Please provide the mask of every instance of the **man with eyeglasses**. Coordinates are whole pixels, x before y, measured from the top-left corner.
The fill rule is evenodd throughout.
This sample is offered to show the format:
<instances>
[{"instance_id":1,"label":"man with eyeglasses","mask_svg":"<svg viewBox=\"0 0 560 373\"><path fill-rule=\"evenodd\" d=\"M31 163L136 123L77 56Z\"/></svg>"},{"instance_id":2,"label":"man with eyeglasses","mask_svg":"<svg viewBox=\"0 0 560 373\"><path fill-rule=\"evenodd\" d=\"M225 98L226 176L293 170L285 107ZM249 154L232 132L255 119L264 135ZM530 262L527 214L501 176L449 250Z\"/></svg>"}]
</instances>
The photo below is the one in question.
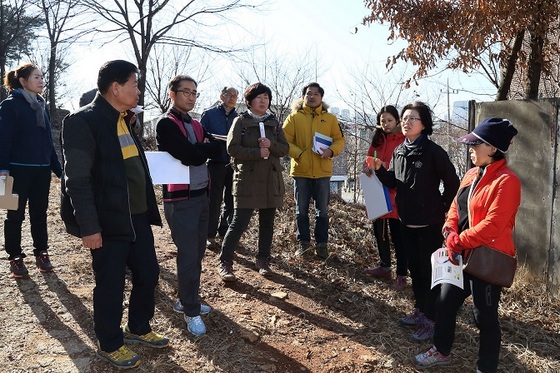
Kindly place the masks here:
<instances>
[{"instance_id":1,"label":"man with eyeglasses","mask_svg":"<svg viewBox=\"0 0 560 373\"><path fill-rule=\"evenodd\" d=\"M206 110L202 113L201 122L205 130L214 135L224 136L223 141L220 141L221 149L218 155L209 159L207 163L211 181L209 195L210 195L208 236L207 244L213 246L217 246L216 237L217 233L221 239L224 237L233 216L233 199L232 192L233 170L230 164L230 157L226 149L226 143L225 139L232 124L234 119L238 114L235 108L238 96L238 90L232 87L224 87L221 92L220 97L220 103L216 106Z\"/></svg>"},{"instance_id":2,"label":"man with eyeglasses","mask_svg":"<svg viewBox=\"0 0 560 373\"><path fill-rule=\"evenodd\" d=\"M168 85L172 107L158 122L156 129L156 137L159 151L165 151L185 165L189 166L190 184L171 184L163 185L163 196L165 217L170 228L173 241L177 247L178 299L173 307L174 311L184 314L187 330L196 336L206 334L206 328L200 316L211 312L211 307L200 303L199 294L202 260L205 252L209 213L208 194L209 177L206 162L209 157L214 157L219 153L220 145L202 126L198 121L190 117L188 113L194 108L198 94L196 81L188 75L178 75L171 79Z\"/></svg>"},{"instance_id":3,"label":"man with eyeglasses","mask_svg":"<svg viewBox=\"0 0 560 373\"><path fill-rule=\"evenodd\" d=\"M345 144L345 140L340 126L336 116L327 111L328 107L323 101L324 89L317 83L313 82L303 87L302 97L292 105L293 111L286 119L283 125L283 129L290 148L291 166L290 175L294 180L294 196L296 207L297 238L299 246L295 253L296 257L310 257L311 239L309 221L309 203L313 198L315 207L315 224L314 228L315 242L315 254L322 259L327 259L329 254L327 249L329 221L328 212L328 205L330 197L330 179L332 175L333 165L332 158L342 152Z\"/></svg>"}]
</instances>

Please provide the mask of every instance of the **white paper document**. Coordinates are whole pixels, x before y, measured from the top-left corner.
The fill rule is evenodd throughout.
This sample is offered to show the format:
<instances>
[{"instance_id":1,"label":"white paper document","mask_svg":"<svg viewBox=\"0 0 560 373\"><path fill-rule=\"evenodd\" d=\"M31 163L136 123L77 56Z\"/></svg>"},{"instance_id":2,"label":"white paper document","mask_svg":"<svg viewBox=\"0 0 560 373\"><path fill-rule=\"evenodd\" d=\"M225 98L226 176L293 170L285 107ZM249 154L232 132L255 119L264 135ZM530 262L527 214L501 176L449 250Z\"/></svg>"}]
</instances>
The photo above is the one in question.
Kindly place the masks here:
<instances>
[{"instance_id":1,"label":"white paper document","mask_svg":"<svg viewBox=\"0 0 560 373\"><path fill-rule=\"evenodd\" d=\"M323 149L329 148L331 144L332 146L333 140L331 137L325 135L317 132L315 132L313 144L313 151L321 155L323 154Z\"/></svg>"},{"instance_id":2,"label":"white paper document","mask_svg":"<svg viewBox=\"0 0 560 373\"><path fill-rule=\"evenodd\" d=\"M458 265L454 265L449 259L447 253L447 248L440 248L433 253L431 257L432 273L432 277L431 288L433 288L437 285L443 283L449 283L463 289L463 269L462 256L458 254L457 259Z\"/></svg>"},{"instance_id":3,"label":"white paper document","mask_svg":"<svg viewBox=\"0 0 560 373\"><path fill-rule=\"evenodd\" d=\"M217 140L226 142L227 140L227 135L223 135L215 134L211 133L210 135L214 137Z\"/></svg>"},{"instance_id":4,"label":"white paper document","mask_svg":"<svg viewBox=\"0 0 560 373\"><path fill-rule=\"evenodd\" d=\"M360 183L362 188L368 219L372 220L384 215L391 211L392 211L392 206L387 188L385 187L374 173L370 176L368 176L364 173L360 173Z\"/></svg>"},{"instance_id":5,"label":"white paper document","mask_svg":"<svg viewBox=\"0 0 560 373\"><path fill-rule=\"evenodd\" d=\"M151 175L153 184L190 184L190 176L189 167L184 165L177 159L166 152L149 151L145 153L148 163L149 170Z\"/></svg>"}]
</instances>

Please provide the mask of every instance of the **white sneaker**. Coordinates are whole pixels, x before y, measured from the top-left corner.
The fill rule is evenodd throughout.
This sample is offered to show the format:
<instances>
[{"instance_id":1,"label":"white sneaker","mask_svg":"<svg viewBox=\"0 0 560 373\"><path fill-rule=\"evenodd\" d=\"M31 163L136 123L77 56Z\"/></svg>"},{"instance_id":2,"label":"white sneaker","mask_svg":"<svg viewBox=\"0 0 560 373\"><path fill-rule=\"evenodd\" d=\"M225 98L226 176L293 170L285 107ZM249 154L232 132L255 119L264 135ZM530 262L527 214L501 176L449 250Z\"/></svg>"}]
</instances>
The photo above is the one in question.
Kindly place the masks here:
<instances>
[{"instance_id":1,"label":"white sneaker","mask_svg":"<svg viewBox=\"0 0 560 373\"><path fill-rule=\"evenodd\" d=\"M193 334L193 335L198 336L204 335L206 333L206 329L205 325L200 316L198 316L190 317L185 315L184 318L186 322L186 326L187 330Z\"/></svg>"}]
</instances>

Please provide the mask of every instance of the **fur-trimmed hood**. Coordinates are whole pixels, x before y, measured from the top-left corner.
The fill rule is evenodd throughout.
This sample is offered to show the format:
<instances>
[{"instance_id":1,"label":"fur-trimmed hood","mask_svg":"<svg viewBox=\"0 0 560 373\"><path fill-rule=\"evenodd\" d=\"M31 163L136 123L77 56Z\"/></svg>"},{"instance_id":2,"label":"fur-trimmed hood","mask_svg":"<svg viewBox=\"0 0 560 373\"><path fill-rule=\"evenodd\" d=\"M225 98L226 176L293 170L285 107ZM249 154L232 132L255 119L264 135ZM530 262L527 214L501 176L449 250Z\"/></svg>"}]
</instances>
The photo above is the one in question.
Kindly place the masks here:
<instances>
[{"instance_id":1,"label":"fur-trimmed hood","mask_svg":"<svg viewBox=\"0 0 560 373\"><path fill-rule=\"evenodd\" d=\"M303 109L303 102L304 102L303 98L298 98L292 103L291 107L292 111L298 111ZM329 107L329 105L323 101L321 103L323 111L328 111Z\"/></svg>"}]
</instances>

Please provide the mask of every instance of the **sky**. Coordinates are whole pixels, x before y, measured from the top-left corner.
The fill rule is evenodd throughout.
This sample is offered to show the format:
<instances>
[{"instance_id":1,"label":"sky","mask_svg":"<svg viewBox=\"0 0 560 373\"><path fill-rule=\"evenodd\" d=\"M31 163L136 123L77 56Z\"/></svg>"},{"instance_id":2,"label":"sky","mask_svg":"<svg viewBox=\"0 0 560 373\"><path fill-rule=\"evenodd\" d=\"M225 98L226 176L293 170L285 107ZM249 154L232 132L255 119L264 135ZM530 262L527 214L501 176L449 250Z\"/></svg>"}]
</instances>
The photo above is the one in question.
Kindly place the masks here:
<instances>
[{"instance_id":1,"label":"sky","mask_svg":"<svg viewBox=\"0 0 560 373\"><path fill-rule=\"evenodd\" d=\"M396 53L405 46L403 41L388 45L387 38L389 34L387 27L382 25L363 26L360 21L368 13L361 0L269 0L266 12L238 14L237 19L246 29L245 31L234 25L217 28L214 35L222 41L254 43L265 41L279 53L296 56L310 50L317 56L319 70L317 79L326 91L325 98L331 105L345 108L352 93L351 80L348 75L350 71L359 71L367 63L381 78L388 77L380 84L399 84L391 80L390 73L386 73L385 62L388 57ZM421 81L419 85L411 88L416 98L425 101L432 106L437 115L445 117L449 106L453 106L453 102L470 100L485 101L492 101L496 91L484 77L476 73L468 75L455 72L445 72ZM83 92L95 87L96 73L103 62L117 58L128 58L121 47L112 45L86 54L88 56L75 62L73 69L80 78L75 84ZM218 86L223 86L223 75L232 76L232 65L222 63L214 68L218 82L209 79L207 85L198 87L203 93L200 100L202 107L218 98L218 94L209 93L219 90ZM394 70L406 69L412 73L414 69L401 63ZM316 78L310 77L309 82ZM246 87L239 87L241 91Z\"/></svg>"}]
</instances>

